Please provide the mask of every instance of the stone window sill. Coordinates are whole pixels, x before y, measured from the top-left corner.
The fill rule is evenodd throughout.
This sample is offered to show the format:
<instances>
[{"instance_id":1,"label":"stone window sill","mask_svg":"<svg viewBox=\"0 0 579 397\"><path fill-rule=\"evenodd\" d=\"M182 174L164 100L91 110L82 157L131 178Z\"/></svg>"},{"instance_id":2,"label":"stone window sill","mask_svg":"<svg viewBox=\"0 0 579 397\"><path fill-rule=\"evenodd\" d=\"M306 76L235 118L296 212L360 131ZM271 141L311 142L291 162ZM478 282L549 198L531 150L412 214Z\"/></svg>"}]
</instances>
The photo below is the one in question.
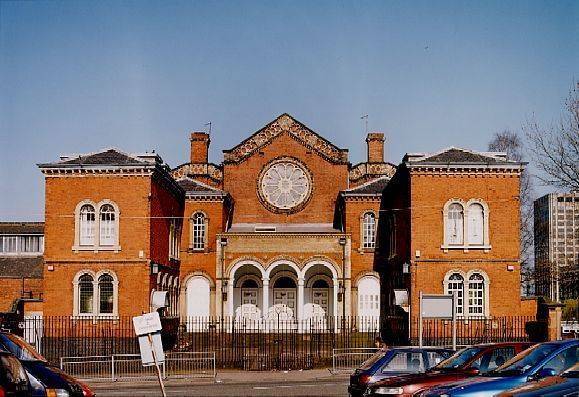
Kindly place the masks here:
<instances>
[{"instance_id":1,"label":"stone window sill","mask_svg":"<svg viewBox=\"0 0 579 397\"><path fill-rule=\"evenodd\" d=\"M120 251L121 251L121 249L120 245L102 246L78 246L76 245L72 247L73 252L88 251L98 252L102 251L104 252L107 251L111 251L116 253Z\"/></svg>"},{"instance_id":2,"label":"stone window sill","mask_svg":"<svg viewBox=\"0 0 579 397\"><path fill-rule=\"evenodd\" d=\"M492 245L442 245L441 248L446 254L449 250L463 250L464 252L468 252L471 250L482 250L486 253L487 253L492 249Z\"/></svg>"},{"instance_id":3,"label":"stone window sill","mask_svg":"<svg viewBox=\"0 0 579 397\"><path fill-rule=\"evenodd\" d=\"M119 320L119 316L115 314L78 314L70 317L71 320L78 321L91 321L95 323L99 321L107 321L105 320L112 321L117 321Z\"/></svg>"}]
</instances>

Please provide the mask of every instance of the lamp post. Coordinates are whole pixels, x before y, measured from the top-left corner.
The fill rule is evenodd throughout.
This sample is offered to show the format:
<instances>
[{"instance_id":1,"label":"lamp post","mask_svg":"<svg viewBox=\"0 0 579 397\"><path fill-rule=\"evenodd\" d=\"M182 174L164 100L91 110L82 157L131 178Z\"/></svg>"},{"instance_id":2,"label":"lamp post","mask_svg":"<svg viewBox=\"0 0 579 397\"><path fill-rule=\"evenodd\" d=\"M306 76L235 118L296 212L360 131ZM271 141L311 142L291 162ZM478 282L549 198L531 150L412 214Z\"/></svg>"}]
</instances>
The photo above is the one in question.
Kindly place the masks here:
<instances>
[{"instance_id":1,"label":"lamp post","mask_svg":"<svg viewBox=\"0 0 579 397\"><path fill-rule=\"evenodd\" d=\"M339 295L341 292L342 300L342 327L344 330L345 324L346 305L345 303L346 299L345 298L345 275L346 271L345 266L345 252L347 240L345 236L341 236L339 239L339 243L342 248L342 281L339 286Z\"/></svg>"}]
</instances>

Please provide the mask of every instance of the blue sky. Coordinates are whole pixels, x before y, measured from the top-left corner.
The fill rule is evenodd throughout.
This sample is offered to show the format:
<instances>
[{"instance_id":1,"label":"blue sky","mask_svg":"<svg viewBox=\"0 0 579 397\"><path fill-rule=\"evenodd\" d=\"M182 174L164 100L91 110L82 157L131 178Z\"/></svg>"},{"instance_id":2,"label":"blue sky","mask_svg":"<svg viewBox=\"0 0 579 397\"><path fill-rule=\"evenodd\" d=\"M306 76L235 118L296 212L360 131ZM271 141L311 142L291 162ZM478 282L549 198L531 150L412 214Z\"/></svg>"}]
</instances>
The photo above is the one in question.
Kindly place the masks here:
<instances>
[{"instance_id":1,"label":"blue sky","mask_svg":"<svg viewBox=\"0 0 579 397\"><path fill-rule=\"evenodd\" d=\"M507 129L519 130L532 116L544 123L556 121L573 80L579 78L579 1L396 2L392 1L134 1L0 1L0 220L43 220L43 177L34 164L55 160L62 153L91 152L111 145L132 153L155 149L172 167L188 160L188 132L203 129L206 122L213 122L211 161L221 162L223 149L229 148L285 111L336 144L350 149L350 159L354 164L365 159L364 127L360 115L369 114L369 130L384 131L387 136L387 160L397 163L405 152L432 151L451 145L484 150L492 133Z\"/></svg>"}]
</instances>

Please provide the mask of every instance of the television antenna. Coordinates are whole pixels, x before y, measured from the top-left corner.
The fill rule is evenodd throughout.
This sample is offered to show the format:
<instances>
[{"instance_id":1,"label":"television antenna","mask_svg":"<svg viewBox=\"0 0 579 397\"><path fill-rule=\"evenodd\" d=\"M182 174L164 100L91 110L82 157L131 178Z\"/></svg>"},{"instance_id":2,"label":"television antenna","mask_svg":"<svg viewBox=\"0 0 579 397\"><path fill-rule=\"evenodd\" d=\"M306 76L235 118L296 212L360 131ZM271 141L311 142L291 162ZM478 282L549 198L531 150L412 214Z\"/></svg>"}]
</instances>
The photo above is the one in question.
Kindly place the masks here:
<instances>
[{"instance_id":1,"label":"television antenna","mask_svg":"<svg viewBox=\"0 0 579 397\"><path fill-rule=\"evenodd\" d=\"M361 116L360 119L363 119L365 123L365 134L369 133L368 132L368 114Z\"/></svg>"},{"instance_id":2,"label":"television antenna","mask_svg":"<svg viewBox=\"0 0 579 397\"><path fill-rule=\"evenodd\" d=\"M211 135L212 126L212 122L211 121L205 124L204 125L204 126L208 126L209 127L208 130L208 134Z\"/></svg>"}]
</instances>

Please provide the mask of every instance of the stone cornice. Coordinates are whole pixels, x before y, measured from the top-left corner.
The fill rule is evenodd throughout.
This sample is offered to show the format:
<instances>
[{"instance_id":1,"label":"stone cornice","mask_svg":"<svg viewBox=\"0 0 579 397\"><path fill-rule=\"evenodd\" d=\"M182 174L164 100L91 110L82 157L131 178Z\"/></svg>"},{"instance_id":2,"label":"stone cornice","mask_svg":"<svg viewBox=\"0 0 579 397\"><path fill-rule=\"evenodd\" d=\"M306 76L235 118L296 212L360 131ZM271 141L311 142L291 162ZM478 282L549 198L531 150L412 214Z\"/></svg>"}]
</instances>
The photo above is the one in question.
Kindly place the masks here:
<instances>
[{"instance_id":1,"label":"stone cornice","mask_svg":"<svg viewBox=\"0 0 579 397\"><path fill-rule=\"evenodd\" d=\"M238 233L225 232L216 234L217 238L223 237L230 238L265 238L289 238L300 239L316 237L333 238L337 238L344 237L351 238L351 234L347 233L306 233L302 232L290 233L266 232L260 233L256 232L250 233ZM338 240L336 243L338 244Z\"/></svg>"},{"instance_id":2,"label":"stone cornice","mask_svg":"<svg viewBox=\"0 0 579 397\"><path fill-rule=\"evenodd\" d=\"M454 164L428 163L413 164L408 162L404 165L409 169L411 173L423 173L427 172L434 173L450 173L451 171L461 173L479 173L484 172L507 173L521 173L525 168L523 164L472 164L458 163Z\"/></svg>"},{"instance_id":3,"label":"stone cornice","mask_svg":"<svg viewBox=\"0 0 579 397\"><path fill-rule=\"evenodd\" d=\"M223 151L224 155L224 163L239 163L252 155L258 151L263 147L270 144L275 138L284 133L287 133L292 138L330 162L338 164L348 164L348 149L340 149L298 121L288 114L283 114L272 122L243 141L232 149Z\"/></svg>"}]
</instances>

